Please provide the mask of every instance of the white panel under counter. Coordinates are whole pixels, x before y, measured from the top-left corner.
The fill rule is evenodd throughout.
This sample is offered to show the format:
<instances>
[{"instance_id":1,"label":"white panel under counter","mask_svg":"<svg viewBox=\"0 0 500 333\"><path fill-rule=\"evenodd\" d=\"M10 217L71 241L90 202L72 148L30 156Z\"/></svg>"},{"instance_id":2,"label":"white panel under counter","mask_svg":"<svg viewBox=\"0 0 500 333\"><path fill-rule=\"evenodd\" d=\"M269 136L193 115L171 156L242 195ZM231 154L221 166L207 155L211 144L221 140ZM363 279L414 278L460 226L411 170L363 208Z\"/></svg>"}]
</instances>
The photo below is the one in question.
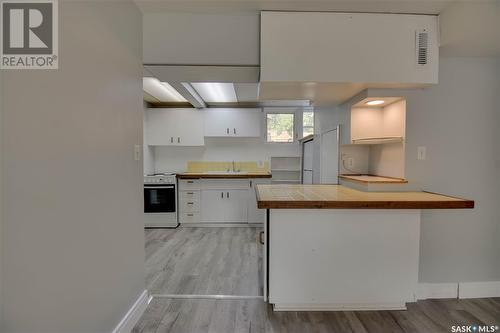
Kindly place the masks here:
<instances>
[{"instance_id":1,"label":"white panel under counter","mask_svg":"<svg viewBox=\"0 0 500 333\"><path fill-rule=\"evenodd\" d=\"M406 309L405 303L414 301L418 281L420 210L367 210L349 209L345 210L327 209L323 210L299 209L272 209L270 213L270 223L268 227L269 271L269 303L274 304L275 311L305 311Z\"/></svg>"}]
</instances>

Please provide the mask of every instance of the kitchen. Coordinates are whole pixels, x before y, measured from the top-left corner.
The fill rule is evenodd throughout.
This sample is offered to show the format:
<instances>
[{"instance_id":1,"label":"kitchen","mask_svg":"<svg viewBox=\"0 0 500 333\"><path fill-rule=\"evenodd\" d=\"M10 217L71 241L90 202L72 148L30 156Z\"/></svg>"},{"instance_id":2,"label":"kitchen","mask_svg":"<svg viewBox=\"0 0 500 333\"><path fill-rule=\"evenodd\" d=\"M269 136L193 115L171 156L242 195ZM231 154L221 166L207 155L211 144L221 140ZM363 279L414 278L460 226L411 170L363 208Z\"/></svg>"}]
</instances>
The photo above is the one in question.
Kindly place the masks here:
<instances>
[{"instance_id":1,"label":"kitchen","mask_svg":"<svg viewBox=\"0 0 500 333\"><path fill-rule=\"evenodd\" d=\"M0 332L451 332L459 328L498 331L500 295L499 124L500 51L497 1L292 1L200 1L182 0L66 1L44 0L55 6L53 30L59 68L54 70L0 70L0 181Z\"/></svg>"},{"instance_id":2,"label":"kitchen","mask_svg":"<svg viewBox=\"0 0 500 333\"><path fill-rule=\"evenodd\" d=\"M438 82L438 45L436 16L289 12L261 12L261 64L258 82L247 82L251 69L231 68L231 76L227 69L151 64L145 66L144 90L146 102L144 112L144 169L152 173L145 177L145 194L168 183L177 185L177 197L169 200L177 206L167 223L158 221L162 214L146 214L146 249L161 235L161 228L179 228L179 238L169 230L167 244L183 237L200 237L202 250L192 243L188 254L183 253L179 264L169 259L162 262L166 269L148 275L153 296L162 300L183 298L206 299L263 299L276 311L326 311L407 310L407 304L422 299L419 277L421 213L426 210L466 210L474 208L475 201L444 194L430 193L413 179L406 178L407 164L426 160L426 146L418 146L415 153L407 150L408 91L424 89ZM322 52L310 56L312 60L295 69L309 41L298 22L308 21L309 31L319 36L327 34L335 48L321 45ZM242 275L229 267L229 275L221 266L209 269L183 263L195 260L201 262L250 262L254 267ZM229 243L231 251L217 250L218 258L207 249L220 242L217 233L243 240L242 244ZM378 67L361 59L342 62L342 58L374 51L381 53ZM338 31L350 30L359 44L347 44ZM162 251L151 255L176 258L180 254ZM211 281L217 275L228 279L225 286ZM387 58L399 59L403 56L405 61L387 62ZM331 65L331 59L338 59L340 66ZM336 105L328 114L321 109ZM370 31L375 24L380 31ZM244 288L237 281L247 281ZM243 227L251 231L234 231ZM380 40L381 30L387 36ZM178 108L186 104L194 108Z\"/></svg>"}]
</instances>

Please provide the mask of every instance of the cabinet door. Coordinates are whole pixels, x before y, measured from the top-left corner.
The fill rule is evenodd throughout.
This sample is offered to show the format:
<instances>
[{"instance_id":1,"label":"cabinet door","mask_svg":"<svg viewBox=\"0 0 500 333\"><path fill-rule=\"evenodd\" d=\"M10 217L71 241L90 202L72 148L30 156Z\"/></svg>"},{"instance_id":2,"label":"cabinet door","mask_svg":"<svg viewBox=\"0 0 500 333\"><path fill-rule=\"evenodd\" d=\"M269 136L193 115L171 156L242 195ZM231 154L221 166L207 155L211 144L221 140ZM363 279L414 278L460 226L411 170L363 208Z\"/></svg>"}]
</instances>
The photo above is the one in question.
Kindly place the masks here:
<instances>
[{"instance_id":1,"label":"cabinet door","mask_svg":"<svg viewBox=\"0 0 500 333\"><path fill-rule=\"evenodd\" d=\"M225 190L225 213L224 222L235 223L247 223L248 190Z\"/></svg>"},{"instance_id":2,"label":"cabinet door","mask_svg":"<svg viewBox=\"0 0 500 333\"><path fill-rule=\"evenodd\" d=\"M177 141L177 145L186 146L204 146L204 116L203 111L198 110L194 109L183 109L176 118L175 125L176 125Z\"/></svg>"},{"instance_id":3,"label":"cabinet door","mask_svg":"<svg viewBox=\"0 0 500 333\"><path fill-rule=\"evenodd\" d=\"M209 223L220 223L225 222L225 212L227 204L226 193L222 190L201 190L201 221Z\"/></svg>"},{"instance_id":4,"label":"cabinet door","mask_svg":"<svg viewBox=\"0 0 500 333\"><path fill-rule=\"evenodd\" d=\"M231 113L236 109L219 109L216 108L212 109L205 109L205 137L222 137L229 136L232 132L231 123L232 125L232 118L235 116Z\"/></svg>"},{"instance_id":5,"label":"cabinet door","mask_svg":"<svg viewBox=\"0 0 500 333\"><path fill-rule=\"evenodd\" d=\"M163 146L167 145L188 146L200 146L204 145L204 139L203 112L193 109L159 109L154 108L146 110L144 129L146 140L146 144L151 145Z\"/></svg>"},{"instance_id":6,"label":"cabinet door","mask_svg":"<svg viewBox=\"0 0 500 333\"><path fill-rule=\"evenodd\" d=\"M217 108L205 110L205 137L260 137L260 131L262 116L261 109L255 108L257 109Z\"/></svg>"},{"instance_id":7,"label":"cabinet door","mask_svg":"<svg viewBox=\"0 0 500 333\"><path fill-rule=\"evenodd\" d=\"M170 110L162 109L146 109L144 128L145 134L146 144L151 145L174 145L174 138L177 134L174 121L175 116L175 112Z\"/></svg>"},{"instance_id":8,"label":"cabinet door","mask_svg":"<svg viewBox=\"0 0 500 333\"><path fill-rule=\"evenodd\" d=\"M268 184L271 182L266 179L252 179L250 183L250 188L248 192L248 223L264 223L266 218L266 209L257 209L257 201L255 189L255 185L260 184Z\"/></svg>"},{"instance_id":9,"label":"cabinet door","mask_svg":"<svg viewBox=\"0 0 500 333\"><path fill-rule=\"evenodd\" d=\"M233 114L233 120L232 127L230 130L232 135L238 137L261 137L261 125L263 114L260 109L241 109Z\"/></svg>"}]
</instances>

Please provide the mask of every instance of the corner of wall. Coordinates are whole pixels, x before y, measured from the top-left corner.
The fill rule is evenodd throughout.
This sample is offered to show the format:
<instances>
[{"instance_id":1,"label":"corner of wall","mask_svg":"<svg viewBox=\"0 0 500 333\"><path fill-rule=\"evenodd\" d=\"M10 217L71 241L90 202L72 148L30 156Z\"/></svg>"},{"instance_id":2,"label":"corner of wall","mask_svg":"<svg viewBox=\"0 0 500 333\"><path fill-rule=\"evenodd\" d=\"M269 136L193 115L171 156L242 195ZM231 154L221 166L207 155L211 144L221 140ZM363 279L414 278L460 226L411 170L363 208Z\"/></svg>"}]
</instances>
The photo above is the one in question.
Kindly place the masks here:
<instances>
[{"instance_id":1,"label":"corner of wall","mask_svg":"<svg viewBox=\"0 0 500 333\"><path fill-rule=\"evenodd\" d=\"M3 151L3 143L2 145L3 131L3 77L2 72L0 69L0 332L4 331L3 330L3 301L3 284L2 286L3 278L3 267L3 234L2 230L3 226L3 211L2 207L3 199L2 201L3 185L2 181Z\"/></svg>"}]
</instances>

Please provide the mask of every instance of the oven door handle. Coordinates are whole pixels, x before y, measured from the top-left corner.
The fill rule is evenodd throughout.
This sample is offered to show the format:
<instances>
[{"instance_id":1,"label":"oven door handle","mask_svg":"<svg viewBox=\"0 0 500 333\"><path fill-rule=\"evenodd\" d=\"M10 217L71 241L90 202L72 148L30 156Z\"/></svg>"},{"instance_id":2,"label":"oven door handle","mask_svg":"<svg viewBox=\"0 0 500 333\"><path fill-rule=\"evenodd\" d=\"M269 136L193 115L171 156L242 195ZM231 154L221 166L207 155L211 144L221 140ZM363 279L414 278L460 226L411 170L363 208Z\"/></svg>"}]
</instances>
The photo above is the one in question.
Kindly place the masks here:
<instances>
[{"instance_id":1,"label":"oven door handle","mask_svg":"<svg viewBox=\"0 0 500 333\"><path fill-rule=\"evenodd\" d=\"M145 184L144 189L174 189L175 187L175 185L160 186L156 185L146 185Z\"/></svg>"}]
</instances>

